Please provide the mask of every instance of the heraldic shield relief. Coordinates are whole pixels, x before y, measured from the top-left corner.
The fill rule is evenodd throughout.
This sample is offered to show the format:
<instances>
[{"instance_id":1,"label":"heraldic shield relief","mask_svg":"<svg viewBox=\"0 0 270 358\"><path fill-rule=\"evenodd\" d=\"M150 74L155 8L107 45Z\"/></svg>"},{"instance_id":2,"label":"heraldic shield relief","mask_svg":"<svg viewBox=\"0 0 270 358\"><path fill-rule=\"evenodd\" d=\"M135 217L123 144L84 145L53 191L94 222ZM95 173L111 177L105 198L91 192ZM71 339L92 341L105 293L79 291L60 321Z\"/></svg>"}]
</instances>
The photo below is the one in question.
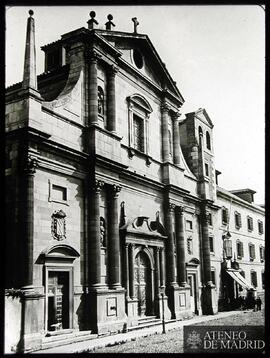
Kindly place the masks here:
<instances>
[{"instance_id":1,"label":"heraldic shield relief","mask_svg":"<svg viewBox=\"0 0 270 358\"><path fill-rule=\"evenodd\" d=\"M61 241L65 239L66 237L66 224L65 220L66 216L65 212L61 210L57 211L55 211L52 215L52 227L51 225L52 231L52 235L55 240Z\"/></svg>"}]
</instances>

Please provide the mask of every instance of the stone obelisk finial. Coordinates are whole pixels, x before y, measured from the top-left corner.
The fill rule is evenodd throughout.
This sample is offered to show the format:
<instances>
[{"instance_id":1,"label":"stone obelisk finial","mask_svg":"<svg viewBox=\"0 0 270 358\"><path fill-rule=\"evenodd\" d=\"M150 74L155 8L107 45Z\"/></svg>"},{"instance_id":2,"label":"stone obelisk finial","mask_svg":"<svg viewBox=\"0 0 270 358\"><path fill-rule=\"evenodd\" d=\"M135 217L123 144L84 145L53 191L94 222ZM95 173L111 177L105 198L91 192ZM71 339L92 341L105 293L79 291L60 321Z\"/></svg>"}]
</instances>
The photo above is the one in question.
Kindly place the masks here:
<instances>
[{"instance_id":1,"label":"stone obelisk finial","mask_svg":"<svg viewBox=\"0 0 270 358\"><path fill-rule=\"evenodd\" d=\"M31 10L29 10L29 15L30 15L27 21L26 41L25 50L24 70L23 75L23 81L22 85L23 89L31 88L32 89L37 90L37 86L36 65L36 61L35 38L35 25L34 18L31 16L35 13Z\"/></svg>"}]
</instances>

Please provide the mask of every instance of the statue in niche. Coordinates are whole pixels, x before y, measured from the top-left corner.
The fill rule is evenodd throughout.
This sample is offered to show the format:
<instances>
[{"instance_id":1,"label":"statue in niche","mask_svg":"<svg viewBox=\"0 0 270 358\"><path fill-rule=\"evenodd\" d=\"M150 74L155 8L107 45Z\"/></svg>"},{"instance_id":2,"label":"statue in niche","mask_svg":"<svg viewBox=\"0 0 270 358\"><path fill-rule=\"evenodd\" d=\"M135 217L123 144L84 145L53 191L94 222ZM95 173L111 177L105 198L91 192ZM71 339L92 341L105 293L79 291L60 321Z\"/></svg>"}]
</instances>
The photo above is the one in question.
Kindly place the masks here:
<instances>
[{"instance_id":1,"label":"statue in niche","mask_svg":"<svg viewBox=\"0 0 270 358\"><path fill-rule=\"evenodd\" d=\"M65 223L66 214L61 210L57 211L55 211L52 215L52 225L51 227L52 231L52 235L55 240L61 241L65 239L66 237L66 221Z\"/></svg>"},{"instance_id":2,"label":"statue in niche","mask_svg":"<svg viewBox=\"0 0 270 358\"><path fill-rule=\"evenodd\" d=\"M106 223L104 218L102 217L100 217L100 243L102 247L106 247Z\"/></svg>"},{"instance_id":3,"label":"statue in niche","mask_svg":"<svg viewBox=\"0 0 270 358\"><path fill-rule=\"evenodd\" d=\"M104 93L101 87L99 85L98 90L98 114L102 115L103 117L104 113Z\"/></svg>"}]
</instances>

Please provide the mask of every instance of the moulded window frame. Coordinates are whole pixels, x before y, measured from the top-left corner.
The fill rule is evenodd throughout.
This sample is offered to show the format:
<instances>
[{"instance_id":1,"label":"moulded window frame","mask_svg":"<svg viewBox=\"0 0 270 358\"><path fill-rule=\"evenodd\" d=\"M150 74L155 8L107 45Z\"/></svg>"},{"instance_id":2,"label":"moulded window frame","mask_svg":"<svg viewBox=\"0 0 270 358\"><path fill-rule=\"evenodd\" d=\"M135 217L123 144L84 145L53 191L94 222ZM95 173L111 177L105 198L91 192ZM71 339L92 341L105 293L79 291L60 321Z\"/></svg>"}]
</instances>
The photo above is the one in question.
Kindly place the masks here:
<instances>
[{"instance_id":1,"label":"moulded window frame","mask_svg":"<svg viewBox=\"0 0 270 358\"><path fill-rule=\"evenodd\" d=\"M247 230L250 232L252 232L254 228L253 222L253 218L251 216L247 216ZM252 225L249 225L249 221L251 224ZM249 227L250 226L252 227Z\"/></svg>"},{"instance_id":2,"label":"moulded window frame","mask_svg":"<svg viewBox=\"0 0 270 358\"><path fill-rule=\"evenodd\" d=\"M258 232L261 236L264 232L264 228L263 221L262 220L258 220ZM262 229L261 231L260 229L260 224Z\"/></svg>"},{"instance_id":3,"label":"moulded window frame","mask_svg":"<svg viewBox=\"0 0 270 358\"><path fill-rule=\"evenodd\" d=\"M256 258L255 244L251 243L249 243L249 259L250 261L254 261ZM251 247L254 247L254 257L252 257L251 252Z\"/></svg>"},{"instance_id":4,"label":"moulded window frame","mask_svg":"<svg viewBox=\"0 0 270 358\"><path fill-rule=\"evenodd\" d=\"M241 219L241 213L240 213L237 211L235 211L234 214L235 224L235 228L239 230L242 226ZM237 216L238 218L238 224L237 221ZM239 220L240 217L240 222Z\"/></svg>"},{"instance_id":5,"label":"moulded window frame","mask_svg":"<svg viewBox=\"0 0 270 358\"><path fill-rule=\"evenodd\" d=\"M69 201L68 188L67 186L63 186L60 182L49 179L48 181L49 183L49 190L48 201L51 202L60 203L69 206ZM57 186L62 188L65 189L66 193L66 200L57 199L53 197L53 186Z\"/></svg>"},{"instance_id":6,"label":"moulded window frame","mask_svg":"<svg viewBox=\"0 0 270 358\"><path fill-rule=\"evenodd\" d=\"M222 225L227 225L229 221L228 213L228 209L227 208L223 206L221 209L221 217ZM223 214L224 210L226 213L226 221L223 220Z\"/></svg>"},{"instance_id":7,"label":"moulded window frame","mask_svg":"<svg viewBox=\"0 0 270 358\"><path fill-rule=\"evenodd\" d=\"M238 239L236 242L236 251L237 259L241 259L239 260L243 259L244 255L244 246L242 241ZM241 247L240 252L239 254L238 251L238 245L239 243Z\"/></svg>"},{"instance_id":8,"label":"moulded window frame","mask_svg":"<svg viewBox=\"0 0 270 358\"><path fill-rule=\"evenodd\" d=\"M257 271L256 271L252 269L251 268L250 275L250 280L252 285L256 288L258 287L258 278ZM253 273L256 279L256 284L254 284L252 279L252 275Z\"/></svg>"},{"instance_id":9,"label":"moulded window frame","mask_svg":"<svg viewBox=\"0 0 270 358\"><path fill-rule=\"evenodd\" d=\"M150 115L153 111L151 107L148 103L146 99L142 96L138 94L135 94L127 98L128 104L128 146L133 150L148 156L149 154L149 123ZM142 119L143 123L143 136L144 140L143 143L144 151L137 150L134 146L134 125L133 123L134 115Z\"/></svg>"}]
</instances>

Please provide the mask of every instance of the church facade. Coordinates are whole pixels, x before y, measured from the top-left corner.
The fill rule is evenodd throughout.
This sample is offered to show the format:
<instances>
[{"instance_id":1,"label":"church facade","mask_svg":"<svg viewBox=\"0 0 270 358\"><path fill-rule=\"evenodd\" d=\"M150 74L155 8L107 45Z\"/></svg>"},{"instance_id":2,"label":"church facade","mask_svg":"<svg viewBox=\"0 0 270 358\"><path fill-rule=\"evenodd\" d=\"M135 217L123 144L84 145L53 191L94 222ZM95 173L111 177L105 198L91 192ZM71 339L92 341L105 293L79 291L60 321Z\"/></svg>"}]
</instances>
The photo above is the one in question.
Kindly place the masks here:
<instances>
[{"instance_id":1,"label":"church facade","mask_svg":"<svg viewBox=\"0 0 270 358\"><path fill-rule=\"evenodd\" d=\"M86 339L92 334L100 335L128 331L148 321L156 322L164 316L166 320L186 319L194 315L215 314L221 309L229 309L239 293L253 289L263 295L264 281L264 209L253 203L253 191L248 189L232 193L218 187L213 148L213 124L204 108L188 114L181 120L179 110L185 101L147 35L139 34L137 30L138 22L133 17L134 29L131 33L116 31L110 14L103 30L99 27L94 12L90 13L87 29L83 27L65 34L57 41L42 47L45 54L45 73L36 76L35 27L32 11L28 17L23 81L6 89L6 217L8 229L6 247L5 348L6 352L30 352L57 344L53 337L68 334L73 340ZM238 214L242 217L241 225L234 223Z\"/></svg>"}]
</instances>

